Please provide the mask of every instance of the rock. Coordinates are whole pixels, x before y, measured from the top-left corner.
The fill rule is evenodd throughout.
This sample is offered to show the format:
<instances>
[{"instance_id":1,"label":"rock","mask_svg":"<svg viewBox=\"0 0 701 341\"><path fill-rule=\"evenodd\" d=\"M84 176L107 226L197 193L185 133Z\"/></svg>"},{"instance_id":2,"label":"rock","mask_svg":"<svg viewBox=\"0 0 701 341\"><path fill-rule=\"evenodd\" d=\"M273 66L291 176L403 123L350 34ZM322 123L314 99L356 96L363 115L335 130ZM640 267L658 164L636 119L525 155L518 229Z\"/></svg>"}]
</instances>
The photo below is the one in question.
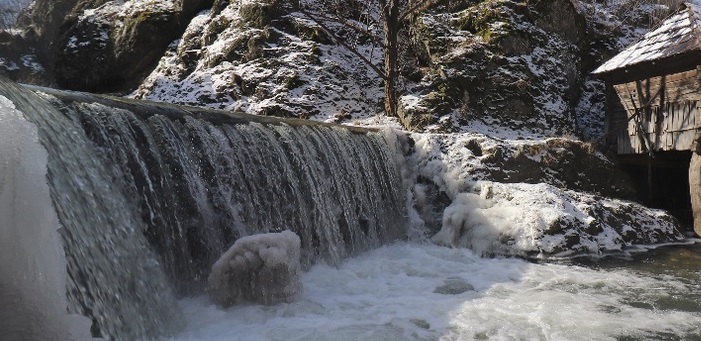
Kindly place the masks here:
<instances>
[{"instance_id":1,"label":"rock","mask_svg":"<svg viewBox=\"0 0 701 341\"><path fill-rule=\"evenodd\" d=\"M198 15L190 24L178 45L170 48L155 70L133 94L137 98L230 110L239 110L253 114L314 119L329 122L338 121L337 113L344 113L355 119L375 115L381 102L382 84L359 58L347 50L333 43L336 30L329 33L297 11L293 12L285 2L256 0L246 2L242 8L238 2L218 1L211 12ZM278 8L268 8L276 2ZM342 24L333 27L341 30Z\"/></svg>"},{"instance_id":2,"label":"rock","mask_svg":"<svg viewBox=\"0 0 701 341\"><path fill-rule=\"evenodd\" d=\"M482 182L478 185L480 193L459 193L444 212L442 229L432 238L433 242L440 245L466 247L481 255L499 255L518 256L527 258L560 255L586 254L619 251L634 244L652 244L678 241L684 239L678 221L667 212L647 208L639 204L560 189L546 184L507 184Z\"/></svg>"},{"instance_id":3,"label":"rock","mask_svg":"<svg viewBox=\"0 0 701 341\"><path fill-rule=\"evenodd\" d=\"M268 305L283 302L291 302L297 299L301 294L302 286L301 282L300 239L294 232L288 231L255 235L240 238L221 257L213 266L208 279L207 290L211 298L216 304L226 307L244 300Z\"/></svg>"},{"instance_id":4,"label":"rock","mask_svg":"<svg viewBox=\"0 0 701 341\"><path fill-rule=\"evenodd\" d=\"M95 92L134 87L156 64L170 42L178 37L192 17L205 8L212 5L213 0L191 0L169 1L158 4L139 4L135 1L126 4L122 1L112 2L105 0L38 0L18 17L17 26L24 31L23 36L28 37L39 61L49 72L50 80L56 78L59 86L70 89L86 90Z\"/></svg>"},{"instance_id":5,"label":"rock","mask_svg":"<svg viewBox=\"0 0 701 341\"><path fill-rule=\"evenodd\" d=\"M32 47L32 43L20 35L4 31L0 31L0 50L2 53L0 56L0 74L18 82L48 86L52 84L51 76L39 61L34 49Z\"/></svg>"},{"instance_id":6,"label":"rock","mask_svg":"<svg viewBox=\"0 0 701 341\"><path fill-rule=\"evenodd\" d=\"M188 20L195 16L199 12L213 6L215 2L214 0L180 0L180 20Z\"/></svg>"},{"instance_id":7,"label":"rock","mask_svg":"<svg viewBox=\"0 0 701 341\"><path fill-rule=\"evenodd\" d=\"M166 5L154 6L122 6L110 4L76 18L62 33L57 43L56 72L57 83L64 88L96 92L111 91L117 89L135 87L138 83L156 64L165 51L168 44L180 35L184 29L184 25L180 23L181 15L180 8Z\"/></svg>"},{"instance_id":8,"label":"rock","mask_svg":"<svg viewBox=\"0 0 701 341\"><path fill-rule=\"evenodd\" d=\"M581 74L581 43L585 34L586 21L569 0L547 0L523 2L500 0L476 2L464 8L438 8L436 12L452 12L447 25L450 32L448 40L445 21L430 13L417 26L411 41L420 41L424 51L417 52L419 56L428 56L427 67L423 69L423 78L419 86L400 102L400 111L404 117L406 126L418 130L453 132L474 121L536 131L559 134L574 132L574 109L577 100L578 78ZM560 14L566 18L551 19Z\"/></svg>"},{"instance_id":9,"label":"rock","mask_svg":"<svg viewBox=\"0 0 701 341\"><path fill-rule=\"evenodd\" d=\"M636 194L632 180L612 162L596 151L593 145L581 141L564 138L549 138L542 143L524 144L508 148L491 148L484 151L485 156L482 160L489 171L489 179L500 182L516 183L520 182L531 183L545 182L562 188L598 194L609 197L630 200L635 200Z\"/></svg>"},{"instance_id":10,"label":"rock","mask_svg":"<svg viewBox=\"0 0 701 341\"><path fill-rule=\"evenodd\" d=\"M240 7L239 12L244 22L255 28L262 28L271 23L271 21L281 15L283 12L281 11L282 5L279 0L250 0L242 3Z\"/></svg>"},{"instance_id":11,"label":"rock","mask_svg":"<svg viewBox=\"0 0 701 341\"><path fill-rule=\"evenodd\" d=\"M36 0L30 8L19 16L17 20L17 27L27 31L28 35L36 37L38 47L43 47L42 56L46 55L47 59L53 51L54 43L66 21L66 17L71 13L76 6L82 6L78 0Z\"/></svg>"},{"instance_id":12,"label":"rock","mask_svg":"<svg viewBox=\"0 0 701 341\"><path fill-rule=\"evenodd\" d=\"M426 321L422 319L411 319L410 322L422 329L426 329L426 330L430 329L430 324Z\"/></svg>"},{"instance_id":13,"label":"rock","mask_svg":"<svg viewBox=\"0 0 701 341\"><path fill-rule=\"evenodd\" d=\"M459 172L461 168L472 181L483 180L505 183L546 183L560 188L591 193L607 197L629 200L635 200L636 194L632 180L611 161L595 149L592 144L569 138L551 138L514 143L479 134L431 135L417 133L414 137L419 150L432 151L431 155L416 154L418 167L431 165L432 159L451 166L448 172ZM430 186L435 176L427 173L422 175L416 182L424 186ZM456 194L449 192L444 183L434 183L449 196ZM468 190L467 187L456 188L456 193ZM459 160L459 164L451 165L451 160ZM437 204L446 202L432 199L433 203Z\"/></svg>"},{"instance_id":14,"label":"rock","mask_svg":"<svg viewBox=\"0 0 701 341\"><path fill-rule=\"evenodd\" d=\"M461 278L453 277L455 278L449 278L445 280L445 284L436 288L433 293L437 293L447 295L457 295L465 292L474 290L474 287L472 285Z\"/></svg>"}]
</instances>

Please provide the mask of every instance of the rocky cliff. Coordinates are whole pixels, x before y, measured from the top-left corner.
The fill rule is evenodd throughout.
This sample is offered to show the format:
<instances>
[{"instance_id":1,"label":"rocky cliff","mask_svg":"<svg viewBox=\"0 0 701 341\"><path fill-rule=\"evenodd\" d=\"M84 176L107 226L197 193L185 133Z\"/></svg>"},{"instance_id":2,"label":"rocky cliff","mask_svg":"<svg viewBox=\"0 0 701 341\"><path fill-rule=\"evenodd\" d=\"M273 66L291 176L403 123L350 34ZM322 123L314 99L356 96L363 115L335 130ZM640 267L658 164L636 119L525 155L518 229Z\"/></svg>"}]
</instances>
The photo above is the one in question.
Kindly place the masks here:
<instances>
[{"instance_id":1,"label":"rocky cliff","mask_svg":"<svg viewBox=\"0 0 701 341\"><path fill-rule=\"evenodd\" d=\"M108 92L143 99L246 112L253 114L300 118L354 125L383 125L416 132L413 138L422 148L416 149L412 192L418 217L432 234L439 230L450 207L476 211L464 199L485 191L505 200L526 193L548 192L558 202L575 204L575 211L562 209L540 228L541 240L549 233L565 236L567 230L575 230L596 245L598 239L616 240L615 245L656 242L679 237L676 220L671 216L607 198L635 199L635 191L626 175L596 149L603 130L603 84L591 78L588 72L642 34L676 5L673 1L657 1L533 0L435 1L408 18L400 37L400 119L382 116L383 81L374 69L382 64L378 7L374 2L351 1L217 0L110 1L100 0L36 0L19 15L15 29L0 31L0 71L18 81L92 92ZM664 222L663 234L658 238L646 233L655 220ZM568 239L565 244L572 250L602 251ZM556 253L563 250L538 244L528 252ZM447 174L460 180L460 185L428 174ZM438 160L449 160L453 166L431 170ZM526 211L543 209L536 204L519 206ZM628 226L648 226L631 234Z\"/></svg>"},{"instance_id":2,"label":"rocky cliff","mask_svg":"<svg viewBox=\"0 0 701 341\"><path fill-rule=\"evenodd\" d=\"M120 1L92 0L36 0L18 17L15 29L0 33L0 71L16 80L94 92L130 93L140 98L244 111L256 114L308 118L325 121L348 122L371 119L381 112L382 80L360 56L376 65L381 65L381 43L372 35L377 33L378 11L376 4L359 1L208 0ZM409 18L401 35L400 111L404 128L416 131L451 132L474 130L474 126L498 126L545 135L571 134L595 139L601 130L602 85L587 76L590 70L640 34L676 4L620 0L601 4L592 0L514 0L459 1L436 0L424 10ZM336 17L350 18L341 23Z\"/></svg>"}]
</instances>

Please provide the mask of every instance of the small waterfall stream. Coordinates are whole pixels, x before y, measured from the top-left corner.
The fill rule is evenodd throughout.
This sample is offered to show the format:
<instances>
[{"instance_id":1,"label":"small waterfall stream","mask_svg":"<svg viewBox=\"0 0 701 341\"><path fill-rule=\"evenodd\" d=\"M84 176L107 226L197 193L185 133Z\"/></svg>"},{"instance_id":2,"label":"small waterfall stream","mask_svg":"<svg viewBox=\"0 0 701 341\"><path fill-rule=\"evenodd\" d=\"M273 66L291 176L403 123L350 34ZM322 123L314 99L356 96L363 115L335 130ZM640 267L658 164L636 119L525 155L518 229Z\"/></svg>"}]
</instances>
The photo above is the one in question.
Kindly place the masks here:
<instances>
[{"instance_id":1,"label":"small waterfall stream","mask_svg":"<svg viewBox=\"0 0 701 341\"><path fill-rule=\"evenodd\" d=\"M91 317L93 321L93 334L111 339L132 340L152 337L173 331L179 320L176 297L201 293L212 264L238 237L288 229L297 233L302 241L302 261L305 268L318 261L337 264L341 259L405 236L404 192L396 159L396 140L378 132L246 116L36 88L26 89L0 79L0 96L6 97L37 127L40 141L48 153L47 175L52 202L61 225L60 229L67 265L67 295L69 311Z\"/></svg>"}]
</instances>

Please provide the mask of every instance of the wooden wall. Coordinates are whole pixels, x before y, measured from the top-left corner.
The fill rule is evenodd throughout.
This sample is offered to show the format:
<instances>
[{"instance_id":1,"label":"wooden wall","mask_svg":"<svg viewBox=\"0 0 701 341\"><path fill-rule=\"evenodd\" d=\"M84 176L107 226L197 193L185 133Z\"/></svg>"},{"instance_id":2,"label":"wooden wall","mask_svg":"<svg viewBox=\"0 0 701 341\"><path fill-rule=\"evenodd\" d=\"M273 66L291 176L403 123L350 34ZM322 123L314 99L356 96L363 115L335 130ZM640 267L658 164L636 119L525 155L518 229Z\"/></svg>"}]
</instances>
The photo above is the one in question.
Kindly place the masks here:
<instances>
[{"instance_id":1,"label":"wooden wall","mask_svg":"<svg viewBox=\"0 0 701 341\"><path fill-rule=\"evenodd\" d=\"M609 137L616 141L619 154L635 154L646 153L650 146L654 151L685 150L690 150L695 134L695 129L701 126L701 88L699 80L700 72L697 69L614 85L607 90L607 117L606 126Z\"/></svg>"}]
</instances>

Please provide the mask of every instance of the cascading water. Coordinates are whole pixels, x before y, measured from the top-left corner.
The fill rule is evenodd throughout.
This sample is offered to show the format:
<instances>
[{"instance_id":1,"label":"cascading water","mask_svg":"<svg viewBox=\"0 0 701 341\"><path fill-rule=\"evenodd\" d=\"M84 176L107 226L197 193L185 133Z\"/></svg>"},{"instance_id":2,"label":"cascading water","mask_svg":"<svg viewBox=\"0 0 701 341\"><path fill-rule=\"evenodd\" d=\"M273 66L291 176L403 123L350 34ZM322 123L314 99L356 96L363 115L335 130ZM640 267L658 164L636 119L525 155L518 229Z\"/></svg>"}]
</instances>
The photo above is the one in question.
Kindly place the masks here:
<instances>
[{"instance_id":1,"label":"cascading water","mask_svg":"<svg viewBox=\"0 0 701 341\"><path fill-rule=\"evenodd\" d=\"M38 128L38 137L48 153L48 181L52 202L61 224L60 232L67 262L67 295L69 311L92 317L94 334L113 339L138 339L172 332L180 317L174 305L176 295L188 295L200 292L213 262L240 236L287 229L297 232L302 241L302 263L307 267L320 259L334 265L346 257L405 235L404 198L392 140L380 133L345 129L322 125L306 125L211 112L41 89L34 92L0 79L0 96L4 96Z\"/></svg>"},{"instance_id":2,"label":"cascading water","mask_svg":"<svg viewBox=\"0 0 701 341\"><path fill-rule=\"evenodd\" d=\"M47 153L38 142L37 128L26 120L21 112L16 109L14 103L0 94L0 173L0 329L3 340L83 340L88 338L89 321L83 317L66 315L66 299L65 276L66 261L58 233L59 223L51 204L46 178Z\"/></svg>"}]
</instances>

